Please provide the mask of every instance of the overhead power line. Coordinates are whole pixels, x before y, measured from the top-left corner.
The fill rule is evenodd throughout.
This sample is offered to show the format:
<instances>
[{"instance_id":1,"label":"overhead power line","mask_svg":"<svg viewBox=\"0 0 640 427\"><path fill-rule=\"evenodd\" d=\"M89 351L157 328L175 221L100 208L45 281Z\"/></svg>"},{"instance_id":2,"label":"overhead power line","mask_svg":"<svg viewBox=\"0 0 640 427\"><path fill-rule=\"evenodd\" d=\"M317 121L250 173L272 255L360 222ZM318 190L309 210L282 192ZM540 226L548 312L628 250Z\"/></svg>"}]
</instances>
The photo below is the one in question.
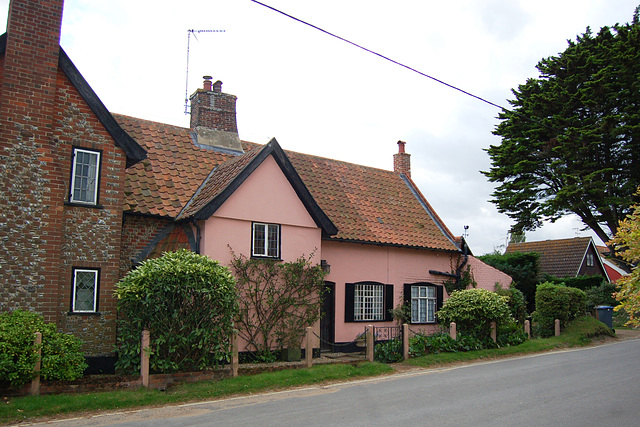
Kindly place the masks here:
<instances>
[{"instance_id":1,"label":"overhead power line","mask_svg":"<svg viewBox=\"0 0 640 427\"><path fill-rule=\"evenodd\" d=\"M455 86L418 70L384 55L330 32L310 23L295 17L271 6L256 0L249 0L255 3L312 28L351 45L381 58L439 83L450 88L488 104L506 111L511 111L511 110ZM520 115L519 113L515 112L516 114Z\"/></svg>"}]
</instances>

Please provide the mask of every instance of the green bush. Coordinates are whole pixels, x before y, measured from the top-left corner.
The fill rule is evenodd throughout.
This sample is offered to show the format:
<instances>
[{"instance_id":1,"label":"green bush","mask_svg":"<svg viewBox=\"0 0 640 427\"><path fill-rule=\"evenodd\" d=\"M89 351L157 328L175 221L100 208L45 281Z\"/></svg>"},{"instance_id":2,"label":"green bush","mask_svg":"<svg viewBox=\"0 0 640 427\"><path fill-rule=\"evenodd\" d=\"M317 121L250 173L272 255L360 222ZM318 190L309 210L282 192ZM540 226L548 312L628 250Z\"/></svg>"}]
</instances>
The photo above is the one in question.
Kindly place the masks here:
<instances>
[{"instance_id":1,"label":"green bush","mask_svg":"<svg viewBox=\"0 0 640 427\"><path fill-rule=\"evenodd\" d=\"M522 327L518 322L512 322L498 327L497 332L497 347L515 346L521 344L528 338Z\"/></svg>"},{"instance_id":2,"label":"green bush","mask_svg":"<svg viewBox=\"0 0 640 427\"><path fill-rule=\"evenodd\" d=\"M617 289L616 285L608 282L603 282L601 285L589 288L585 290L586 296L586 310L592 312L596 306L605 305L615 307L620 303L614 298L613 294Z\"/></svg>"},{"instance_id":3,"label":"green bush","mask_svg":"<svg viewBox=\"0 0 640 427\"><path fill-rule=\"evenodd\" d=\"M376 344L374 348L374 360L378 362L385 363L393 363L403 361L403 357L402 338L397 338L385 342Z\"/></svg>"},{"instance_id":4,"label":"green bush","mask_svg":"<svg viewBox=\"0 0 640 427\"><path fill-rule=\"evenodd\" d=\"M585 314L586 308L586 296L585 292L579 289L565 286L561 284L555 284L546 282L538 285L536 293L536 310L534 314L534 321L537 325L537 333L544 337L553 335L555 328L555 319L559 319L561 328L565 328L570 321Z\"/></svg>"},{"instance_id":5,"label":"green bush","mask_svg":"<svg viewBox=\"0 0 640 427\"><path fill-rule=\"evenodd\" d=\"M449 334L443 332L430 335L426 335L418 334L410 338L409 343L409 353L411 357L418 357L430 354L435 354L443 352L457 352L459 347L457 342L451 338Z\"/></svg>"},{"instance_id":6,"label":"green bush","mask_svg":"<svg viewBox=\"0 0 640 427\"><path fill-rule=\"evenodd\" d=\"M527 314L526 309L526 305L524 295L521 291L516 288L512 286L506 289L502 288L497 283L495 291L498 295L509 297L507 302L512 316L518 323L523 324Z\"/></svg>"},{"instance_id":7,"label":"green bush","mask_svg":"<svg viewBox=\"0 0 640 427\"><path fill-rule=\"evenodd\" d=\"M87 366L81 349L82 341L73 336L57 332L55 325L45 323L43 317L38 314L21 310L17 310L0 314L0 381L5 381L14 386L20 386L30 381L35 376L33 371L37 357L37 349L34 343L34 332L41 332L42 336L41 355L41 378L46 381L68 381L81 377Z\"/></svg>"},{"instance_id":8,"label":"green bush","mask_svg":"<svg viewBox=\"0 0 640 427\"><path fill-rule=\"evenodd\" d=\"M585 291L590 288L599 286L604 283L607 283L604 277L598 275L592 276L582 276L559 278L554 276L546 275L543 282L548 282L556 284L562 284L566 286L580 289Z\"/></svg>"},{"instance_id":9,"label":"green bush","mask_svg":"<svg viewBox=\"0 0 640 427\"><path fill-rule=\"evenodd\" d=\"M538 276L540 271L539 262L539 254L534 252L532 253L524 253L516 252L501 255L495 254L485 255L478 257L482 261L507 274L513 278L514 283L513 285L523 293L528 312L532 312L535 308L535 296L536 286L539 282Z\"/></svg>"},{"instance_id":10,"label":"green bush","mask_svg":"<svg viewBox=\"0 0 640 427\"><path fill-rule=\"evenodd\" d=\"M155 372L191 371L205 369L228 359L234 319L238 311L238 306L235 282L229 270L210 258L185 250L165 253L162 257L145 261L117 284L116 291L119 312L117 369L124 372L134 372L139 370L140 360L140 336L144 329L149 329L151 342L150 369Z\"/></svg>"},{"instance_id":11,"label":"green bush","mask_svg":"<svg viewBox=\"0 0 640 427\"><path fill-rule=\"evenodd\" d=\"M446 325L455 321L458 331L465 333L470 333L482 338L490 335L491 327L491 322L494 321L499 325L506 323L512 320L510 310L507 303L508 297L483 289L470 289L453 293L437 313L438 320Z\"/></svg>"}]
</instances>

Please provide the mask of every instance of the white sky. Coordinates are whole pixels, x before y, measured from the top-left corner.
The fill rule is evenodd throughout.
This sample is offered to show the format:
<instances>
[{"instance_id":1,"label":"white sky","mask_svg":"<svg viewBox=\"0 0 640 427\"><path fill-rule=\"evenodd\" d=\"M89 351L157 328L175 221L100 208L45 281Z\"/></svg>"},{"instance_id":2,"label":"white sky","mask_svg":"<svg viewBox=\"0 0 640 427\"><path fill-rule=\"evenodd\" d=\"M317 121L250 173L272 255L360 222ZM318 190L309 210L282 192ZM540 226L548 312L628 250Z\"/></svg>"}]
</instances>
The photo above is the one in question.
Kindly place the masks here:
<instances>
[{"instance_id":1,"label":"white sky","mask_svg":"<svg viewBox=\"0 0 640 427\"><path fill-rule=\"evenodd\" d=\"M240 138L262 144L275 136L283 148L390 170L398 140L405 140L411 157L413 179L453 233L461 236L464 224L469 226L468 241L476 256L504 246L511 221L488 201L494 188L479 171L490 168L490 159L483 149L501 141L491 133L497 123L498 109L356 48L247 0L107 0L66 0L60 44L110 111L187 127L190 119L184 113L187 30L226 30L222 33L201 33L191 40L188 94L201 87L203 74L223 82L223 91L236 95ZM629 22L640 0L462 0L449 2L425 0L263 0L267 4L497 104L507 106L513 88L538 75L535 66L540 59L564 51L568 42L590 26L596 32L601 26ZM527 235L527 241L590 235L576 218L568 217ZM9 1L0 0L0 28L5 29Z\"/></svg>"}]
</instances>

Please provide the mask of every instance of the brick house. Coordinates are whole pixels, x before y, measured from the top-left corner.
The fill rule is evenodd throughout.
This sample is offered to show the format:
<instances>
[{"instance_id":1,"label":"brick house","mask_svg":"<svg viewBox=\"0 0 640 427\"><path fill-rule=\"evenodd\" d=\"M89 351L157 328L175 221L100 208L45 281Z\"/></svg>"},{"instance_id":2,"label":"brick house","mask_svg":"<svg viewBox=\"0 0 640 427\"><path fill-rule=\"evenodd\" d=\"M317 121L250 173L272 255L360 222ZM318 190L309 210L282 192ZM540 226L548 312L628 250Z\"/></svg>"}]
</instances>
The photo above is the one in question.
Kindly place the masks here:
<instances>
[{"instance_id":1,"label":"brick house","mask_svg":"<svg viewBox=\"0 0 640 427\"><path fill-rule=\"evenodd\" d=\"M517 243L510 243L506 249L506 253L525 252L534 252L539 254L540 276L548 275L560 278L583 276L603 276L607 281L611 281L596 245L591 237L578 237L573 238Z\"/></svg>"},{"instance_id":2,"label":"brick house","mask_svg":"<svg viewBox=\"0 0 640 427\"><path fill-rule=\"evenodd\" d=\"M414 327L433 332L438 326L435 312L447 297L445 282L459 279L463 270L470 267L478 286L493 290L496 282L508 287L512 279L472 257L463 239L455 238L411 179L410 156L400 140L393 172L285 150L274 139L263 145L240 140L236 122L236 97L222 92L222 83L205 76L204 86L191 96L191 124L186 128L109 113L59 45L63 0L12 0L6 34L0 36L0 123L0 306L3 311L21 307L41 313L61 330L82 337L86 354L96 362L113 360L116 336L114 286L137 263L171 249L188 248L228 264L233 250L248 256L288 261L310 254L329 271L323 321L315 329L328 342L349 343L369 322L379 326L394 325L388 310L404 301L411 306Z\"/></svg>"}]
</instances>

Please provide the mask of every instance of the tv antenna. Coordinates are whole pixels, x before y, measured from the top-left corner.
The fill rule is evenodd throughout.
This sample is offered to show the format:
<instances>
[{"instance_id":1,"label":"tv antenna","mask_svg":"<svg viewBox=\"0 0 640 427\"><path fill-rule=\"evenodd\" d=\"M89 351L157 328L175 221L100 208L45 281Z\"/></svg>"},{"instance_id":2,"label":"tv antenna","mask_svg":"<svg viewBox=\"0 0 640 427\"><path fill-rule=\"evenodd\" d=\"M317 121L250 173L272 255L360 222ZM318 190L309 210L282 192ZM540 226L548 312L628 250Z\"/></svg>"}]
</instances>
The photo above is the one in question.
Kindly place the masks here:
<instances>
[{"instance_id":1,"label":"tv antenna","mask_svg":"<svg viewBox=\"0 0 640 427\"><path fill-rule=\"evenodd\" d=\"M197 39L197 34L202 33L218 33L225 32L225 30L198 30L190 29L187 30L188 34L187 49L187 57L186 76L185 99L185 109L184 113L189 115L188 102L188 87L189 65L190 41L191 34Z\"/></svg>"}]
</instances>

